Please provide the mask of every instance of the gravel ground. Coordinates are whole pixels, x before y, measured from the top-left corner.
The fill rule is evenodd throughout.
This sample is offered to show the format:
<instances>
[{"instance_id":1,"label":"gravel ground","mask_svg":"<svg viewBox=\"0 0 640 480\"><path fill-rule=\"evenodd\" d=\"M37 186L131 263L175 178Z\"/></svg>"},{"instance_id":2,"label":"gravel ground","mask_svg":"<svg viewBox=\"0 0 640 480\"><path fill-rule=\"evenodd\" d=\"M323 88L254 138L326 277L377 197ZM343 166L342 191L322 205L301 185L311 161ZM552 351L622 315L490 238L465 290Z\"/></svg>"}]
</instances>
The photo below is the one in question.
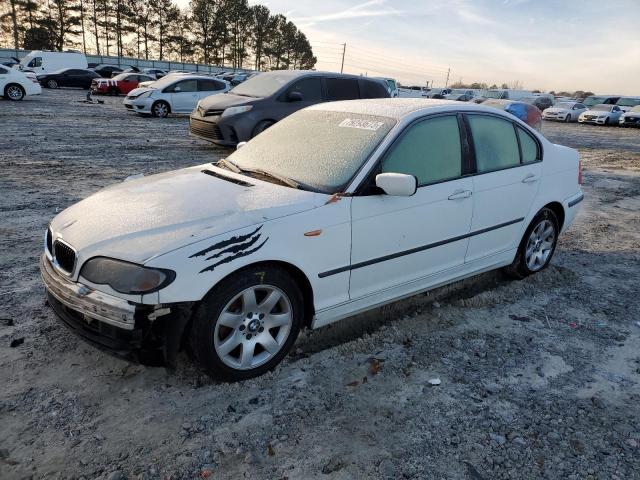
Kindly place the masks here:
<instances>
[{"instance_id":1,"label":"gravel ground","mask_svg":"<svg viewBox=\"0 0 640 480\"><path fill-rule=\"evenodd\" d=\"M102 187L140 172L147 174L215 160L226 152L188 137L187 118L152 119L130 116L116 98L106 97L104 105L79 104L83 91L59 90L17 103L0 101L0 193L0 479L183 479L200 478L319 479L382 478L435 479L640 479L640 288L637 281L640 270L640 130L545 123L543 132L553 141L580 149L586 171L582 214L561 240L551 268L517 283L492 272L301 336L294 351L274 372L254 380L233 384L216 383L201 374L183 354L177 371L128 364L98 351L66 332L45 303L37 265L46 224L55 213Z\"/></svg>"}]
</instances>

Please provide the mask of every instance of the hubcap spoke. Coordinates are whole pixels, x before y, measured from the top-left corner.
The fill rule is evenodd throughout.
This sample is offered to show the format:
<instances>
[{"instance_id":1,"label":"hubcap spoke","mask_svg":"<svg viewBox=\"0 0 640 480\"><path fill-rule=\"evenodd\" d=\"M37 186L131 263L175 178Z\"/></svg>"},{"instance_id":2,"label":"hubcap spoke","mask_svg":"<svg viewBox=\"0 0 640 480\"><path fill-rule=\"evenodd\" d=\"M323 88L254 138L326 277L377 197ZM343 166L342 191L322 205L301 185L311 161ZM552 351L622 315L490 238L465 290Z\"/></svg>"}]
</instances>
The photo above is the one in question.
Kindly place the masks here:
<instances>
[{"instance_id":1,"label":"hubcap spoke","mask_svg":"<svg viewBox=\"0 0 640 480\"><path fill-rule=\"evenodd\" d=\"M258 307L261 312L265 314L269 314L280 300L282 296L280 293L274 290L266 297Z\"/></svg>"},{"instance_id":2,"label":"hubcap spoke","mask_svg":"<svg viewBox=\"0 0 640 480\"><path fill-rule=\"evenodd\" d=\"M264 349L274 356L279 350L280 346L272 336L267 330L258 340L258 343L263 346Z\"/></svg>"},{"instance_id":3,"label":"hubcap spoke","mask_svg":"<svg viewBox=\"0 0 640 480\"><path fill-rule=\"evenodd\" d=\"M219 324L230 328L234 329L238 328L244 319L244 317L241 313L237 313L225 312L220 317L218 321Z\"/></svg>"},{"instance_id":4,"label":"hubcap spoke","mask_svg":"<svg viewBox=\"0 0 640 480\"><path fill-rule=\"evenodd\" d=\"M220 354L225 355L229 354L233 350L242 342L242 338L238 331L234 331L223 343L216 348Z\"/></svg>"},{"instance_id":5,"label":"hubcap spoke","mask_svg":"<svg viewBox=\"0 0 640 480\"><path fill-rule=\"evenodd\" d=\"M291 323L291 316L289 312L282 314L272 314L264 318L264 322L265 328L267 330L274 328L281 327L287 325Z\"/></svg>"},{"instance_id":6,"label":"hubcap spoke","mask_svg":"<svg viewBox=\"0 0 640 480\"><path fill-rule=\"evenodd\" d=\"M255 290L251 289L244 292L242 296L242 303L243 313L246 314L250 312L255 312L258 310L257 306L257 302L255 293Z\"/></svg>"},{"instance_id":7,"label":"hubcap spoke","mask_svg":"<svg viewBox=\"0 0 640 480\"><path fill-rule=\"evenodd\" d=\"M255 343L246 341L242 345L242 350L241 359L240 363L242 368L247 368L251 367L254 356L255 347Z\"/></svg>"}]
</instances>

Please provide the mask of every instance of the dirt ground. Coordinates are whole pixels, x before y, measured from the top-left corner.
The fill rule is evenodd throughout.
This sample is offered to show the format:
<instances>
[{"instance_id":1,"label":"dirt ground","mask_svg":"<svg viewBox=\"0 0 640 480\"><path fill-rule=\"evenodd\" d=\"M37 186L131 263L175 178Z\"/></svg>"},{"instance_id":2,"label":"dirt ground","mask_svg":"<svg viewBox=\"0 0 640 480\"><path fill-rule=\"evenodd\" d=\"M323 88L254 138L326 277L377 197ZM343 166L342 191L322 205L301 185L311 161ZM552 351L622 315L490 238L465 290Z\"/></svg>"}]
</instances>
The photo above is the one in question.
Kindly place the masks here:
<instances>
[{"instance_id":1,"label":"dirt ground","mask_svg":"<svg viewBox=\"0 0 640 480\"><path fill-rule=\"evenodd\" d=\"M585 201L575 225L562 237L552 267L521 282L504 280L498 273L487 274L315 331L302 333L294 352L274 372L254 380L233 384L215 383L200 373L184 354L177 371L128 364L88 346L60 325L45 302L38 267L46 224L58 211L101 188L136 173L148 174L215 160L226 152L189 137L187 118L151 119L128 115L118 98L107 97L104 106L78 103L85 93L77 90L44 91L42 96L15 103L0 101L0 468L1 479L310 479L393 478L422 479L640 479L640 216L640 130L545 123L543 131L552 141L580 149L585 168Z\"/></svg>"}]
</instances>

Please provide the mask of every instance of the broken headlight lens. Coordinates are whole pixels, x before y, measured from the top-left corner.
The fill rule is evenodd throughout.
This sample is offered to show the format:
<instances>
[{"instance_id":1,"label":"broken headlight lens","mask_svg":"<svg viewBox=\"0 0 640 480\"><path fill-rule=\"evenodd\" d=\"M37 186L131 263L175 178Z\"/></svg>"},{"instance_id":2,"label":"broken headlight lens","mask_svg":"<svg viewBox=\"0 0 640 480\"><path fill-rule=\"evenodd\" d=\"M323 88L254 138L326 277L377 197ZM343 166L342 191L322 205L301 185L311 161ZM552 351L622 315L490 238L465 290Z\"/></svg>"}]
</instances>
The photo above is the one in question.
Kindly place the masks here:
<instances>
[{"instance_id":1,"label":"broken headlight lens","mask_svg":"<svg viewBox=\"0 0 640 480\"><path fill-rule=\"evenodd\" d=\"M142 294L154 292L170 284L175 278L175 271L145 267L132 263L104 257L95 257L84 263L80 275L92 283L108 285L117 292L128 294Z\"/></svg>"}]
</instances>

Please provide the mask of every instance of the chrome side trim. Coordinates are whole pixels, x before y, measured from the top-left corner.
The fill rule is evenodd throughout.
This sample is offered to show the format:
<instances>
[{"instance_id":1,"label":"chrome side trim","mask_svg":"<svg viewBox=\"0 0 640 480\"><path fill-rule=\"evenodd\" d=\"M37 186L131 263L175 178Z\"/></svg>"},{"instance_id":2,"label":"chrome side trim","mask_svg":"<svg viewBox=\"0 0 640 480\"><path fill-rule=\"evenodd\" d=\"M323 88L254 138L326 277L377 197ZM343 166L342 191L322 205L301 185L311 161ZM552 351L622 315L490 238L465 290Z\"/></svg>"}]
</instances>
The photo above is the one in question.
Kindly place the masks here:
<instances>
[{"instance_id":1,"label":"chrome side trim","mask_svg":"<svg viewBox=\"0 0 640 480\"><path fill-rule=\"evenodd\" d=\"M133 330L135 326L135 305L131 305L128 301L103 293L67 279L56 272L44 253L40 260L41 275L46 288L55 298L67 307L90 318L127 330Z\"/></svg>"}]
</instances>

